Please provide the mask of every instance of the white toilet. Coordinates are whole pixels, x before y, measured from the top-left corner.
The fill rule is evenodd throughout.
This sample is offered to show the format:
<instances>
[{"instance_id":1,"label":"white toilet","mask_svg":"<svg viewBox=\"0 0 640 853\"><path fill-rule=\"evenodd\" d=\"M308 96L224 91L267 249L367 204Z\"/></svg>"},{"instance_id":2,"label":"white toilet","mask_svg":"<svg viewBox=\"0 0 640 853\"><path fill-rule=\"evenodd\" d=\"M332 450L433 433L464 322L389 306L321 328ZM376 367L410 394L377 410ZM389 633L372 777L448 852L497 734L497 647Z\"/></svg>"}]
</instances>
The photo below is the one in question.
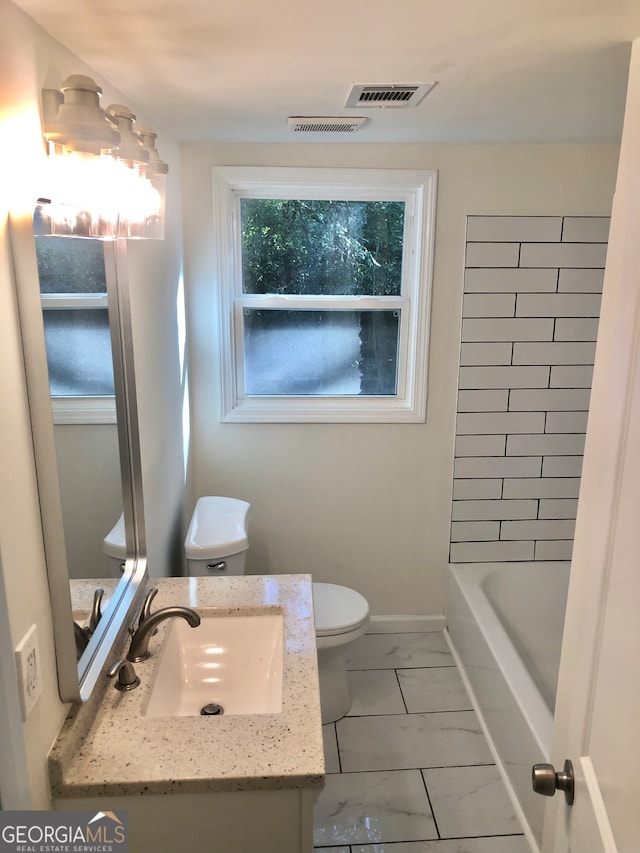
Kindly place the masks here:
<instances>
[{"instance_id":1,"label":"white toilet","mask_svg":"<svg viewBox=\"0 0 640 853\"><path fill-rule=\"evenodd\" d=\"M103 540L103 553L107 556L109 563L109 577L120 577L124 569L126 558L126 543L124 519L124 514L122 513L111 530Z\"/></svg>"},{"instance_id":2,"label":"white toilet","mask_svg":"<svg viewBox=\"0 0 640 853\"><path fill-rule=\"evenodd\" d=\"M313 583L313 590L322 718L323 724L335 721L346 715L351 707L351 698L348 688L345 664L345 653L351 643L365 633L369 620L369 608L366 599L355 590L335 584ZM185 541L185 550L189 576L218 576L243 574L248 543L247 532L250 504L236 499L208 495L197 501Z\"/></svg>"},{"instance_id":3,"label":"white toilet","mask_svg":"<svg viewBox=\"0 0 640 853\"><path fill-rule=\"evenodd\" d=\"M339 585L326 583L313 583L314 612L316 632L322 720L323 724L334 722L347 714L351 707L351 697L348 686L346 668L346 653L353 642L365 633L369 620L369 608L367 600L358 592L350 588Z\"/></svg>"},{"instance_id":4,"label":"white toilet","mask_svg":"<svg viewBox=\"0 0 640 853\"><path fill-rule=\"evenodd\" d=\"M247 532L250 504L238 499L214 496L198 498L191 520L185 541L185 553L187 561L187 571L189 576L211 576L240 575L244 574L246 553L249 547Z\"/></svg>"}]
</instances>

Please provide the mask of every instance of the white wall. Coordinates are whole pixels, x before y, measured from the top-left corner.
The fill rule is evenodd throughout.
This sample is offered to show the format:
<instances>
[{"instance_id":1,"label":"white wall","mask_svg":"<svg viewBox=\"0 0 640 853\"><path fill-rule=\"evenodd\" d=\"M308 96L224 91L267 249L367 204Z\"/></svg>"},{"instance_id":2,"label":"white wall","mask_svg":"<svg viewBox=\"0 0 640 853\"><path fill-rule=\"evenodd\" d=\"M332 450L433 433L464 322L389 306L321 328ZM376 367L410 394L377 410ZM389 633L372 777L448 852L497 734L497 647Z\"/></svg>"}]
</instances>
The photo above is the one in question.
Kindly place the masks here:
<instances>
[{"instance_id":1,"label":"white wall","mask_svg":"<svg viewBox=\"0 0 640 853\"><path fill-rule=\"evenodd\" d=\"M353 145L272 145L192 144L183 146L185 269L189 305L193 446L190 474L190 509L195 495L224 494L249 500L252 504L248 568L252 573L311 571L316 580L350 584L368 597L374 614L439 614L445 610L445 570L448 558L466 216L470 214L535 215L609 215L618 156L617 146L555 146ZM435 169L439 171L427 421L424 425L220 424L216 356L215 295L216 284L212 251L211 170L214 165L273 165Z\"/></svg>"},{"instance_id":2,"label":"white wall","mask_svg":"<svg viewBox=\"0 0 640 853\"><path fill-rule=\"evenodd\" d=\"M3 575L10 626L9 644L15 647L33 622L38 626L42 661L43 692L22 729L29 802L22 807L48 808L49 800L46 757L68 708L58 699L51 619L19 328L7 229L8 210L30 211L38 194L35 175L44 155L40 123L40 93L43 86L57 86L70 73L86 73L95 78L104 89L104 104L127 101L125 97L51 38L8 0L0 0L0 225L0 386L3 404L0 408L0 536ZM144 436L143 464L148 481L146 509L152 531L152 568L161 574L169 572L171 550L180 539L175 534L182 526L182 459L175 295L180 272L181 257L179 160L177 146L166 137L159 143L161 155L171 164L171 177L168 198L171 208L167 242L135 246L131 253L132 296L139 372L141 423ZM0 712L15 711L16 696L3 695ZM2 640L3 665L11 656L11 650Z\"/></svg>"},{"instance_id":3,"label":"white wall","mask_svg":"<svg viewBox=\"0 0 640 853\"><path fill-rule=\"evenodd\" d=\"M46 755L67 710L58 697L50 610L40 522L15 292L13 285L6 218L9 204L15 203L21 188L11 180L15 169L24 169L28 154L37 154L37 106L35 100L38 76L35 37L27 19L11 5L4 2L0 5L0 145L0 184L10 191L1 193L0 228L0 371L3 402L0 417L0 448L2 471L0 498L0 537L2 548L5 589L9 614L11 642L14 648L33 622L39 627L43 693L22 729L32 807L47 808L48 800L45 763Z\"/></svg>"},{"instance_id":4,"label":"white wall","mask_svg":"<svg viewBox=\"0 0 640 853\"><path fill-rule=\"evenodd\" d=\"M72 578L105 578L112 570L111 560L103 551L103 540L122 513L122 495L117 424L60 424L55 426L56 452L69 575Z\"/></svg>"},{"instance_id":5,"label":"white wall","mask_svg":"<svg viewBox=\"0 0 640 853\"><path fill-rule=\"evenodd\" d=\"M180 161L179 147L163 134L158 140L159 155L170 164L167 186L167 214L165 241L128 241L128 253L137 396L139 409L148 563L150 576L167 576L181 574L183 566L183 507L184 479L182 421L182 392L178 333L179 289L182 272L182 239Z\"/></svg>"}]
</instances>

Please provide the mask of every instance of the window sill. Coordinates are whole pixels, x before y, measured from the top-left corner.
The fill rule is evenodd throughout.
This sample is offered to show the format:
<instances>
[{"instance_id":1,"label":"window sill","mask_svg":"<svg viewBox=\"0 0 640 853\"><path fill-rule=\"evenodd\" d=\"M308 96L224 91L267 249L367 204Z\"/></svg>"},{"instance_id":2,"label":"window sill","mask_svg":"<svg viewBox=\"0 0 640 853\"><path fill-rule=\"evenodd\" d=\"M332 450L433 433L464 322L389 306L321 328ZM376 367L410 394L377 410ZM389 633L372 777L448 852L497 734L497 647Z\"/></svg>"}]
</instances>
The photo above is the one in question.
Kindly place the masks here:
<instances>
[{"instance_id":1,"label":"window sill","mask_svg":"<svg viewBox=\"0 0 640 853\"><path fill-rule=\"evenodd\" d=\"M55 397L51 398L54 424L59 425L82 424L117 424L115 397Z\"/></svg>"},{"instance_id":2,"label":"window sill","mask_svg":"<svg viewBox=\"0 0 640 853\"><path fill-rule=\"evenodd\" d=\"M356 398L333 398L327 397L289 398L267 397L245 398L239 401L224 414L222 420L226 423L425 423L426 394L424 399L411 403L393 398L378 397Z\"/></svg>"}]
</instances>

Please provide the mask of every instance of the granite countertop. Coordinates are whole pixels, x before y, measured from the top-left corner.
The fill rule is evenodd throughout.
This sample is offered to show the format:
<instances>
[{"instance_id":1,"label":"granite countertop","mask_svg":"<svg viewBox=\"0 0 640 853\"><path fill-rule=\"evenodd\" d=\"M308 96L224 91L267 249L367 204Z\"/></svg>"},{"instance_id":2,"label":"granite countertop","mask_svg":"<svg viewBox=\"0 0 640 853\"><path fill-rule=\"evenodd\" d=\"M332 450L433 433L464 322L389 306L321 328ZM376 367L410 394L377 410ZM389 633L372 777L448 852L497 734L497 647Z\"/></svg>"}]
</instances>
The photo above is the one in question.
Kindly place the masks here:
<instances>
[{"instance_id":1,"label":"granite countertop","mask_svg":"<svg viewBox=\"0 0 640 853\"><path fill-rule=\"evenodd\" d=\"M68 719L49 757L53 799L84 797L319 787L323 786L324 767L311 580L309 575L247 576L237 577L152 579L159 590L153 604L153 610L170 605L183 605L221 615L240 614L265 605L282 610L284 617L284 658L282 711L278 714L221 716L143 717L167 628L173 620L164 621L150 643L151 658L134 666L142 684L130 692L116 691L110 681L88 729Z\"/></svg>"}]
</instances>

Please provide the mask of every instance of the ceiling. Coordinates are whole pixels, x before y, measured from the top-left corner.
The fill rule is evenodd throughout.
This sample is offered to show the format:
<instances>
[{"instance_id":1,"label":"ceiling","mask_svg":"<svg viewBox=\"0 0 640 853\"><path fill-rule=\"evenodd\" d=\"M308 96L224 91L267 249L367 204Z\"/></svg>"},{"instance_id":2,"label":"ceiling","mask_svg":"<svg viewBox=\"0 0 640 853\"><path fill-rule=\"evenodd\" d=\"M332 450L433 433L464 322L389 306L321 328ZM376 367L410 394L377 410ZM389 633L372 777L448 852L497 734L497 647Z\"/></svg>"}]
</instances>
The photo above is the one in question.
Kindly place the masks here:
<instances>
[{"instance_id":1,"label":"ceiling","mask_svg":"<svg viewBox=\"0 0 640 853\"><path fill-rule=\"evenodd\" d=\"M108 0L16 0L48 32L129 97L160 128L185 141L288 142L292 141L417 142L608 142L620 137L631 39L640 36L640 0L298 0ZM417 107L400 109L346 109L344 105L353 84L407 84L439 82ZM293 134L287 127L287 116L348 116L363 115L371 120L354 134Z\"/></svg>"}]
</instances>

